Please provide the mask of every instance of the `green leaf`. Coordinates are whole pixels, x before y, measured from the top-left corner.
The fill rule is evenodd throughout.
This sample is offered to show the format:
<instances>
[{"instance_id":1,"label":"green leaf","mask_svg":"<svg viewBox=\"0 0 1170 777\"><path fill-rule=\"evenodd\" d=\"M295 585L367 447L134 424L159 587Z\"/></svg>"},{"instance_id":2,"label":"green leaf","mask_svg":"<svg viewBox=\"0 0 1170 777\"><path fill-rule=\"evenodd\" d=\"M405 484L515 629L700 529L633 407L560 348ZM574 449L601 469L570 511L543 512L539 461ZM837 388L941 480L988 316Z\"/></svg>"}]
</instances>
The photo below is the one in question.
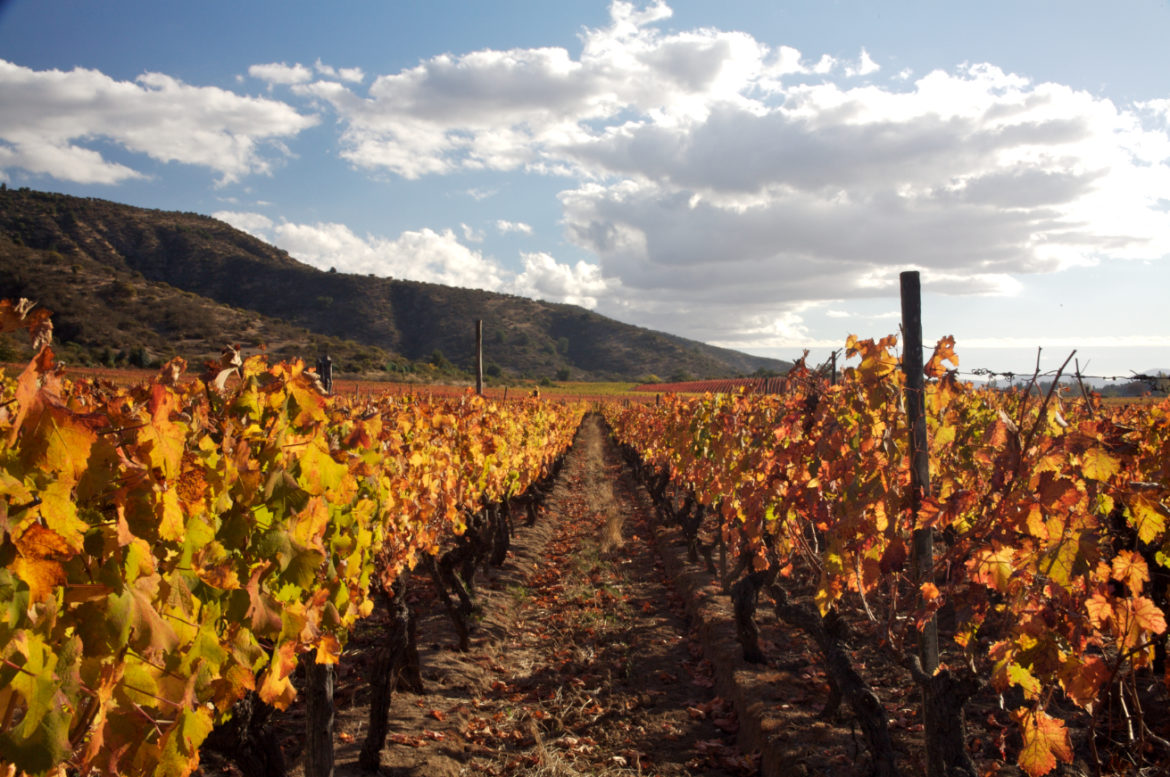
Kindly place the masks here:
<instances>
[{"instance_id":1,"label":"green leaf","mask_svg":"<svg viewBox=\"0 0 1170 777\"><path fill-rule=\"evenodd\" d=\"M15 631L27 622L30 599L30 591L28 585L14 576L8 568L0 568L0 646L6 645L13 636Z\"/></svg>"},{"instance_id":2,"label":"green leaf","mask_svg":"<svg viewBox=\"0 0 1170 777\"><path fill-rule=\"evenodd\" d=\"M140 650L171 651L178 646L179 640L172 627L168 624L154 607L153 603L157 596L158 581L156 577L138 579L120 594L110 596L106 622L108 631L116 643L124 644L128 643Z\"/></svg>"},{"instance_id":3,"label":"green leaf","mask_svg":"<svg viewBox=\"0 0 1170 777\"><path fill-rule=\"evenodd\" d=\"M166 733L163 740L157 769L153 772L158 777L186 777L199 763L198 751L200 746L210 733L214 724L210 711L203 706L192 709L184 709L179 715L173 726Z\"/></svg>"},{"instance_id":4,"label":"green leaf","mask_svg":"<svg viewBox=\"0 0 1170 777\"><path fill-rule=\"evenodd\" d=\"M44 772L63 761L71 752L68 734L70 719L68 707L60 691L60 681L56 674L58 658L39 634L24 632L19 639L23 644L18 649L26 658L10 682L10 687L23 699L25 707L23 718L16 726L0 734L0 752L20 770L32 773Z\"/></svg>"}]
</instances>

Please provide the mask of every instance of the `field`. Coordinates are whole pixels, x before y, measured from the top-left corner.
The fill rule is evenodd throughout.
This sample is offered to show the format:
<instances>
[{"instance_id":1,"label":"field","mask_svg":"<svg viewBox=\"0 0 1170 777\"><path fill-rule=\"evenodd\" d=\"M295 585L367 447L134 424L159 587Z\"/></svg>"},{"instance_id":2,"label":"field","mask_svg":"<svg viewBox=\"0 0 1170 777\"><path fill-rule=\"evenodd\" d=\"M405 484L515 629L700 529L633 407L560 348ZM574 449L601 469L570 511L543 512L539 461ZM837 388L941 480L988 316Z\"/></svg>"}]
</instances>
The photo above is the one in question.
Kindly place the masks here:
<instances>
[{"instance_id":1,"label":"field","mask_svg":"<svg viewBox=\"0 0 1170 777\"><path fill-rule=\"evenodd\" d=\"M595 382L583 381L547 382L525 381L506 386L485 385L484 395L494 399L511 399L531 397L535 391L540 396L576 401L595 401L616 398L647 402L646 394L636 391L637 384L629 382ZM407 394L441 397L462 396L474 388L474 383L448 384L431 384L415 382L400 382L340 377L334 380L334 393L373 395L385 393L396 395ZM65 376L71 379L98 379L122 386L132 386L152 379L159 371L151 369L115 368L88 366L70 366L65 369ZM25 367L21 364L0 364L0 368L10 375L17 374ZM187 374L198 375L198 369Z\"/></svg>"}]
</instances>

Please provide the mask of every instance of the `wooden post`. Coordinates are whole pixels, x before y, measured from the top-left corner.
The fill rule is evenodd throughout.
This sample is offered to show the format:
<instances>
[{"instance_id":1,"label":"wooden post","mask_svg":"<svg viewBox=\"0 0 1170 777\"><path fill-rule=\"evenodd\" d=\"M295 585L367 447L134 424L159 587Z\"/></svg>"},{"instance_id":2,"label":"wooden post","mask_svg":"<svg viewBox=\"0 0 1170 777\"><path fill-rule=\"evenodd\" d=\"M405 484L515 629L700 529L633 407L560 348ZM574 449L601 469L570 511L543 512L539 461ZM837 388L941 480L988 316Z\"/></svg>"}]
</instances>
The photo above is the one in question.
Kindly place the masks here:
<instances>
[{"instance_id":1,"label":"wooden post","mask_svg":"<svg viewBox=\"0 0 1170 777\"><path fill-rule=\"evenodd\" d=\"M323 386L327 394L332 394L332 360L327 351L324 355L319 358L317 365L317 372Z\"/></svg>"},{"instance_id":2,"label":"wooden post","mask_svg":"<svg viewBox=\"0 0 1170 777\"><path fill-rule=\"evenodd\" d=\"M304 657L306 673L306 728L305 773L307 777L334 777L334 766L333 737L334 733L333 664L317 664L311 652Z\"/></svg>"},{"instance_id":3,"label":"wooden post","mask_svg":"<svg viewBox=\"0 0 1170 777\"><path fill-rule=\"evenodd\" d=\"M831 353L831 385L836 385L837 381L837 350Z\"/></svg>"},{"instance_id":4,"label":"wooden post","mask_svg":"<svg viewBox=\"0 0 1170 777\"><path fill-rule=\"evenodd\" d=\"M918 271L901 272L902 327L905 340L903 358L903 370L906 376L906 393L905 402L910 430L911 490L911 508L916 517L921 507L922 498L929 491L929 455L925 418L920 283ZM931 529L916 529L913 537L915 578L919 585L929 581L933 564L933 538ZM932 673L938 666L937 641L937 625L932 618L920 636L920 658L925 672Z\"/></svg>"},{"instance_id":5,"label":"wooden post","mask_svg":"<svg viewBox=\"0 0 1170 777\"><path fill-rule=\"evenodd\" d=\"M929 451L926 432L920 279L917 271L907 271L900 274L900 284L904 345L902 365L906 380L905 403L908 420L911 473L911 511L916 521L921 508L922 500L929 490ZM933 537L931 528L913 530L913 575L917 585L932 581L933 553ZM918 636L918 656L924 676L932 676L938 667L938 641L937 620L932 617L924 626ZM924 713L925 738L928 777L945 777L944 753L933 752L938 746L936 731L939 721ZM928 683L923 685L923 712L935 709L935 685Z\"/></svg>"},{"instance_id":6,"label":"wooden post","mask_svg":"<svg viewBox=\"0 0 1170 777\"><path fill-rule=\"evenodd\" d=\"M483 323L482 319L476 319L476 326L476 394L483 396Z\"/></svg>"}]
</instances>

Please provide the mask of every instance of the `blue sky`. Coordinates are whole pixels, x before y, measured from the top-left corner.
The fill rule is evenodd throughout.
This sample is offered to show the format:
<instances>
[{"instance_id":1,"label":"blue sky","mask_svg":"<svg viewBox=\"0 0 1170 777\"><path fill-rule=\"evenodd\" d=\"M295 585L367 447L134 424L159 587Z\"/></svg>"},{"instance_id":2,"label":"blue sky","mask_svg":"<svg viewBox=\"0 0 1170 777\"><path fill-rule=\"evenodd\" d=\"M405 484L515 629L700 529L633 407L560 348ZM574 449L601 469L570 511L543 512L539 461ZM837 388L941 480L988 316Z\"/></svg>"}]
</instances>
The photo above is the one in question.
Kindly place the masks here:
<instances>
[{"instance_id":1,"label":"blue sky","mask_svg":"<svg viewBox=\"0 0 1170 777\"><path fill-rule=\"evenodd\" d=\"M15 185L218 216L319 267L476 287L583 305L614 318L760 354L791 358L808 346L819 360L853 333L874 338L898 329L897 272L916 268L923 274L925 337L955 334L963 368L1030 371L1040 347L1044 368L1056 367L1074 347L1086 373L1112 375L1170 365L1170 10L1168 2L897 2L484 2L188 3L13 0L0 3L0 180Z\"/></svg>"}]
</instances>

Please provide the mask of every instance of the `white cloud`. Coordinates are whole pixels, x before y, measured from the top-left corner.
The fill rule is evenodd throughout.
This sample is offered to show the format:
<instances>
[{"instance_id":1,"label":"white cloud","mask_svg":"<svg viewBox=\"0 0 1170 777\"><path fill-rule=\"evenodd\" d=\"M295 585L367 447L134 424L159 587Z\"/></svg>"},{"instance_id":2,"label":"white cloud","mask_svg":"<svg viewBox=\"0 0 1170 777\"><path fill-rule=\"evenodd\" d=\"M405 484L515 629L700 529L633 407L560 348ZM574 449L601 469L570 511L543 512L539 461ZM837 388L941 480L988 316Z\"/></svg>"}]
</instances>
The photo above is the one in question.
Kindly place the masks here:
<instances>
[{"instance_id":1,"label":"white cloud","mask_svg":"<svg viewBox=\"0 0 1170 777\"><path fill-rule=\"evenodd\" d=\"M881 73L868 48L853 63L765 44L744 33L709 29L665 31L659 23L672 15L667 4L614 2L608 25L583 31L579 56L561 48L486 50L433 57L405 70L376 77L364 93L330 81L294 87L337 112L343 126L343 156L359 167L411 178L462 171L519 169L575 179L560 196L566 233L574 244L596 255L609 292L599 308L692 335L778 337L776 321L802 303L894 294L899 270L917 266L931 291L965 295L1018 293L1019 277L1117 258L1158 258L1170 253L1170 217L1162 203L1170 186L1170 136L1105 99L1058 84L1033 82L985 63L861 83L850 79ZM714 326L702 312L705 305L725 306L727 320ZM1143 116L1164 115L1162 101L1141 105ZM782 331L799 332L786 319Z\"/></svg>"},{"instance_id":2,"label":"white cloud","mask_svg":"<svg viewBox=\"0 0 1170 777\"><path fill-rule=\"evenodd\" d=\"M1037 335L1025 337L989 337L966 339L961 344L966 348L1023 348L1035 350L1039 346L1046 348L1063 348L1082 349L1094 347L1101 348L1170 348L1170 336L1146 334L1148 335L1108 336L1061 336L1053 337Z\"/></svg>"},{"instance_id":3,"label":"white cloud","mask_svg":"<svg viewBox=\"0 0 1170 777\"><path fill-rule=\"evenodd\" d=\"M499 190L494 188L472 188L465 191L466 195L477 201L481 201L492 197L499 193Z\"/></svg>"},{"instance_id":4,"label":"white cloud","mask_svg":"<svg viewBox=\"0 0 1170 777\"><path fill-rule=\"evenodd\" d=\"M223 221L234 227L261 239L266 240L275 223L268 217L262 214L249 212L229 211L219 211L212 214L213 218Z\"/></svg>"},{"instance_id":5,"label":"white cloud","mask_svg":"<svg viewBox=\"0 0 1170 777\"><path fill-rule=\"evenodd\" d=\"M344 122L343 157L361 167L387 170L408 179L466 169L524 169L570 173L572 160L561 149L575 147L592 134L589 122L608 122L630 112L650 116L669 124L703 117L713 103L744 103L743 92L754 84L764 87L782 73L801 68L799 52L787 48L774 58L767 47L744 33L708 30L663 35L651 26L672 13L662 1L640 10L621 2L612 5L610 27L584 31L582 55L574 60L564 48L482 50L460 55L443 54L397 73L375 77L365 96L332 82L301 84L297 92L331 104Z\"/></svg>"},{"instance_id":6,"label":"white cloud","mask_svg":"<svg viewBox=\"0 0 1170 777\"><path fill-rule=\"evenodd\" d=\"M369 235L361 238L343 224L331 223L303 224L282 223L273 229L273 242L301 260L321 268L333 267L340 271L361 274L372 274L441 284L495 291L505 287L505 274L497 262L462 244L451 230L436 231L428 228L403 232L395 240Z\"/></svg>"},{"instance_id":7,"label":"white cloud","mask_svg":"<svg viewBox=\"0 0 1170 777\"><path fill-rule=\"evenodd\" d=\"M113 184L146 177L137 171L122 164L109 162L98 152L66 143L36 142L31 139L22 141L16 133L11 134L0 132L0 138L12 145L0 145L0 170L22 169L35 174L44 174L85 184Z\"/></svg>"},{"instance_id":8,"label":"white cloud","mask_svg":"<svg viewBox=\"0 0 1170 777\"><path fill-rule=\"evenodd\" d=\"M313 77L313 71L309 68L298 63L291 65L281 63L258 64L250 66L248 72L250 76L267 82L271 85L276 84L288 85L309 82Z\"/></svg>"},{"instance_id":9,"label":"white cloud","mask_svg":"<svg viewBox=\"0 0 1170 777\"><path fill-rule=\"evenodd\" d=\"M867 50L864 47L861 52L857 66L850 66L845 69L845 76L850 77L866 76L880 71L880 66L872 58Z\"/></svg>"},{"instance_id":10,"label":"white cloud","mask_svg":"<svg viewBox=\"0 0 1170 777\"><path fill-rule=\"evenodd\" d=\"M506 234L514 232L530 236L534 233L531 225L523 222L514 222L501 219L496 221L497 230L502 234Z\"/></svg>"},{"instance_id":11,"label":"white cloud","mask_svg":"<svg viewBox=\"0 0 1170 777\"><path fill-rule=\"evenodd\" d=\"M899 90L872 85L847 89L834 83L795 83L782 89L782 102L714 105L703 120L678 123L627 120L568 150L593 179L560 194L569 240L599 256L605 275L628 293L624 305L646 308L646 318L671 305L678 313L666 328L699 336L710 328L690 314L701 299L726 308L730 327L756 344L774 341L757 324L764 314L806 301L896 295L898 271L918 267L929 291L958 295L1018 293L1018 277L1117 259L1160 259L1170 254L1170 218L1162 199L1170 188L1170 138L1109 101L1056 84L1038 84L982 64L952 73L936 71Z\"/></svg>"},{"instance_id":12,"label":"white cloud","mask_svg":"<svg viewBox=\"0 0 1170 777\"><path fill-rule=\"evenodd\" d=\"M341 225L249 224L319 265L572 299L622 317L719 342L788 344L808 334L805 305L895 294L898 270L918 267L928 290L958 295L1018 293L1022 275L1052 273L1074 266L1137 258L1163 261L1170 252L1170 100L1126 106L1056 83L1039 83L984 63L916 75L907 70L886 76L867 48L851 61L759 41L743 32L669 29L670 7L658 0L646 3L613 2L606 25L582 31L579 53L558 47L485 50L434 56L397 72L371 75L322 63L255 65L249 73L337 115L342 156L360 170L406 178L483 171L519 171L563 177L562 222L569 241L597 257L597 264L561 264L547 254L525 254L518 274L465 244L485 240L474 228L408 231L396 238L360 237ZM14 65L0 71L6 101L21 109L0 115L0 166L65 171L74 179L113 182L142 175L124 162L109 161L82 139L107 137L131 151L213 167L227 180L267 170L272 162L259 152L316 121L278 102L189 87L154 73L124 84L89 71L36 76L36 84L11 99ZM528 223L498 220L496 231L532 234ZM478 200L499 192L462 183L460 191ZM247 106L261 121L239 121L227 107ZM125 105L152 101L122 127ZM90 94L95 83L104 96L91 105L75 95ZM181 115L185 133L167 121Z\"/></svg>"},{"instance_id":13,"label":"white cloud","mask_svg":"<svg viewBox=\"0 0 1170 777\"><path fill-rule=\"evenodd\" d=\"M514 281L513 288L516 293L524 296L582 306L591 309L596 308L600 298L612 290L613 284L603 279L599 266L580 261L571 266L557 262L551 255L543 252L522 254L524 270Z\"/></svg>"},{"instance_id":14,"label":"white cloud","mask_svg":"<svg viewBox=\"0 0 1170 777\"><path fill-rule=\"evenodd\" d=\"M348 68L336 68L324 63L318 58L314 64L314 68L319 74L349 82L358 83L362 82L365 77L364 71L360 67ZM310 80L307 77L304 81Z\"/></svg>"},{"instance_id":15,"label":"white cloud","mask_svg":"<svg viewBox=\"0 0 1170 777\"><path fill-rule=\"evenodd\" d=\"M262 214L236 211L219 211L213 216L287 251L296 259L321 269L333 268L341 272L373 275L509 293L594 308L601 297L614 289L616 285L602 278L599 266L580 261L573 265L563 264L545 252L521 254L523 269L519 274L505 269L497 260L461 243L452 230L407 230L394 239L372 235L360 236L341 223L298 224L286 222L276 223ZM460 224L465 240L474 240L477 232L465 224Z\"/></svg>"},{"instance_id":16,"label":"white cloud","mask_svg":"<svg viewBox=\"0 0 1170 777\"><path fill-rule=\"evenodd\" d=\"M1170 123L1170 98L1164 99L1155 99L1137 103L1136 106L1140 109L1151 113L1162 118L1162 120Z\"/></svg>"},{"instance_id":17,"label":"white cloud","mask_svg":"<svg viewBox=\"0 0 1170 777\"><path fill-rule=\"evenodd\" d=\"M132 152L144 154L155 160L203 166L219 173L221 183L231 182L250 174L270 172L275 159L288 154L279 141L317 123L317 117L302 115L284 103L253 97L245 97L214 87L193 87L161 73L145 73L132 82L115 80L99 72L85 69L38 71L0 60L0 90L4 95L5 110L0 113L0 166L77 182L113 184L145 175L82 144L101 138Z\"/></svg>"},{"instance_id":18,"label":"white cloud","mask_svg":"<svg viewBox=\"0 0 1170 777\"><path fill-rule=\"evenodd\" d=\"M484 241L485 235L482 230L477 230L465 223L461 223L460 227L465 240L469 242L474 242L479 243Z\"/></svg>"}]
</instances>

